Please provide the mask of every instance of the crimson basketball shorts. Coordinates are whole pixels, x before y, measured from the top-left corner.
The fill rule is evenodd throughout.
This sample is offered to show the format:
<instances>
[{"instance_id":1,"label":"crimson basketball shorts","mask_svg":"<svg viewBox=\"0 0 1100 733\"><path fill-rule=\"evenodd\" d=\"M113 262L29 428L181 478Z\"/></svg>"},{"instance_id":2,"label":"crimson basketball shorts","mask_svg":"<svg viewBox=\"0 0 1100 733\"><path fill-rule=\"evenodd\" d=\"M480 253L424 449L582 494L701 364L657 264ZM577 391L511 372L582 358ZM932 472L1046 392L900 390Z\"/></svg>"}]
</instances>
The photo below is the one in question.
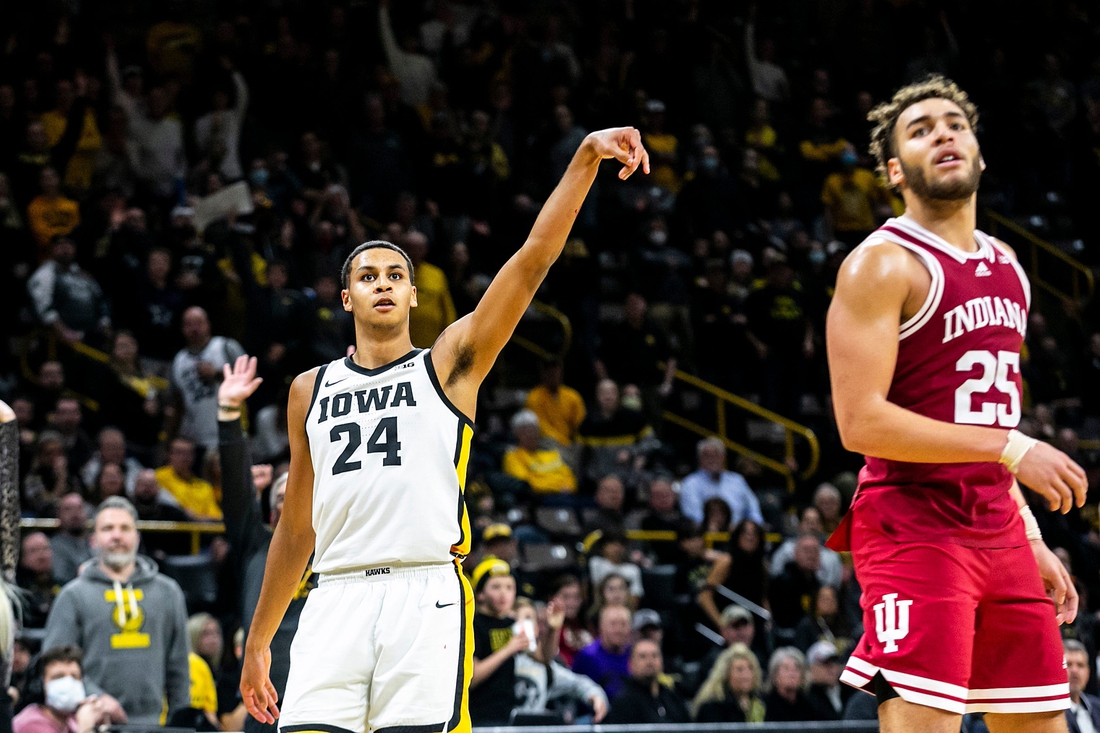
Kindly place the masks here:
<instances>
[{"instance_id":1,"label":"crimson basketball shorts","mask_svg":"<svg viewBox=\"0 0 1100 733\"><path fill-rule=\"evenodd\" d=\"M1063 648L1051 599L1046 594L1030 547L982 549L955 545L895 541L857 521L853 522L851 538L856 576L861 585L864 631L840 679L850 685L873 693L872 679L880 672L903 700L960 714L973 712L1028 713L1068 709L1069 691Z\"/></svg>"}]
</instances>

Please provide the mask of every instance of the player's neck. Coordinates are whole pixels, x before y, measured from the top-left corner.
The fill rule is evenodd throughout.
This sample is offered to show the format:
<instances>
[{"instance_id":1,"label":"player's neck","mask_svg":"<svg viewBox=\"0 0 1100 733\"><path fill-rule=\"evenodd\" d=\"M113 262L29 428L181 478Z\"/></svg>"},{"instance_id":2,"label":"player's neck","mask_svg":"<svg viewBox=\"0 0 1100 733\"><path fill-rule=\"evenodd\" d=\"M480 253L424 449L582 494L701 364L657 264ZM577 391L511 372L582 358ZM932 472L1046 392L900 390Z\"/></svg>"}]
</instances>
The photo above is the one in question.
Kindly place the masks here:
<instances>
[{"instance_id":1,"label":"player's neck","mask_svg":"<svg viewBox=\"0 0 1100 733\"><path fill-rule=\"evenodd\" d=\"M409 353L414 348L407 329L396 329L389 331L375 330L365 334L357 325L356 342L356 349L351 358L356 365L368 369L374 369L390 363Z\"/></svg>"},{"instance_id":2,"label":"player's neck","mask_svg":"<svg viewBox=\"0 0 1100 733\"><path fill-rule=\"evenodd\" d=\"M905 216L940 237L953 246L965 252L975 252L977 247L974 235L976 227L976 195L964 201L941 201L919 198L915 196L906 196L906 211Z\"/></svg>"}]
</instances>

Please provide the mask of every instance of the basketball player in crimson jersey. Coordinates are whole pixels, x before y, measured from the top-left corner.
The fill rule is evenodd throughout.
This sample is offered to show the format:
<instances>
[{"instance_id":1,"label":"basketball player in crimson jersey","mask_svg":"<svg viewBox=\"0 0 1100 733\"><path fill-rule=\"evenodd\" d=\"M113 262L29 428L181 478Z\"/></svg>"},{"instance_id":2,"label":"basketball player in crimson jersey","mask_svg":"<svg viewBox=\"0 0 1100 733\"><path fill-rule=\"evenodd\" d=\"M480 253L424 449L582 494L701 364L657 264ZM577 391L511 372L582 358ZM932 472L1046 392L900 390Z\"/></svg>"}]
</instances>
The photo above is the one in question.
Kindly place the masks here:
<instances>
[{"instance_id":1,"label":"basketball player in crimson jersey","mask_svg":"<svg viewBox=\"0 0 1100 733\"><path fill-rule=\"evenodd\" d=\"M282 513L270 544L262 587L246 643L240 687L245 708L260 722L278 723L282 733L469 733L468 692L472 671L472 591L461 570L461 560L469 552L470 528L463 492L478 390L561 250L604 158L624 164L618 175L625 180L639 168L649 173L649 159L636 129L618 128L588 134L537 218L526 242L498 273L473 312L449 326L430 349L414 349L409 332L410 308L417 306L414 265L398 246L378 240L359 245L344 263L342 301L356 322L355 354L303 373L292 383L288 411L291 460ZM270 678L270 642L298 587L311 555L318 582L305 604L290 653L290 667L284 700L278 702Z\"/></svg>"},{"instance_id":2,"label":"basketball player in crimson jersey","mask_svg":"<svg viewBox=\"0 0 1100 733\"><path fill-rule=\"evenodd\" d=\"M1053 511L1084 505L1086 474L1063 453L1016 432L1022 406L1019 360L1030 304L1030 287L1010 248L976 229L976 192L984 164L975 135L976 109L954 83L935 77L903 89L869 115L875 126L871 148L888 183L903 195L907 214L887 222L851 253L841 268L827 323L827 346L837 424L845 447L867 456L852 506L828 546L852 551L861 591L865 630L841 679L878 696L882 731L958 732L964 712L985 712L989 731L1066 731L1062 710L1070 705L1058 624L1073 620L1078 601L1066 571L1044 543L1015 479L1045 497Z\"/></svg>"}]
</instances>

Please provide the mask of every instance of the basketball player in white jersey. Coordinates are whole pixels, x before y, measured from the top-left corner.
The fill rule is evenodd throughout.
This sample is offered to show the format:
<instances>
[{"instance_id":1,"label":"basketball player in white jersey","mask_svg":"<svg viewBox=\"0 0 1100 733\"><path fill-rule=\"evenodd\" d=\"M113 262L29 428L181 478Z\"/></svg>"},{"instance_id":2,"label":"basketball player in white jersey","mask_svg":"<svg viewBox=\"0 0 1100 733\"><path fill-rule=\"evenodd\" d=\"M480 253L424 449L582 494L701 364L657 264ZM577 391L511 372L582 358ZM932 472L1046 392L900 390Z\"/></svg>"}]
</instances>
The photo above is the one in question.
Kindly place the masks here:
<instances>
[{"instance_id":1,"label":"basketball player in white jersey","mask_svg":"<svg viewBox=\"0 0 1100 733\"><path fill-rule=\"evenodd\" d=\"M469 730L467 692L472 671L473 595L459 564L470 547L470 529L462 495L478 390L563 247L568 233L604 159L614 158L623 164L618 176L625 180L640 167L648 174L650 161L636 129L618 128L588 134L540 213L525 244L499 272L473 312L448 327L429 350L415 350L409 336L409 312L416 304L415 272L405 252L386 241L360 244L344 264L342 300L356 322L355 354L299 375L292 384L288 412L291 461L283 511L271 542L263 585L246 644L240 689L248 712L263 723L278 720L281 731L426 733ZM311 554L319 582L307 600L291 650L291 664L281 714L269 676L271 638L299 585Z\"/></svg>"}]
</instances>

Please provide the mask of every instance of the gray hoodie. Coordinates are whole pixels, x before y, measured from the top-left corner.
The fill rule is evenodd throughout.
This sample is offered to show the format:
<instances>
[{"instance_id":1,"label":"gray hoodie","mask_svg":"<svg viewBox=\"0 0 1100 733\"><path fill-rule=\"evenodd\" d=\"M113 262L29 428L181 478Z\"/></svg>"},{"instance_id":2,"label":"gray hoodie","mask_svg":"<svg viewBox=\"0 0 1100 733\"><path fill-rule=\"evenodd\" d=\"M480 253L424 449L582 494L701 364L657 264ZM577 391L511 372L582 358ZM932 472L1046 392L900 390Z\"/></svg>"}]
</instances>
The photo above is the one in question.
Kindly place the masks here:
<instances>
[{"instance_id":1,"label":"gray hoodie","mask_svg":"<svg viewBox=\"0 0 1100 733\"><path fill-rule=\"evenodd\" d=\"M89 563L78 577L64 586L57 597L47 620L43 650L65 645L76 645L84 650L83 675L120 702L131 724L158 724L166 697L170 714L190 705L189 650L186 628L187 615L183 593L175 581L158 573L157 564L143 556L137 556L135 573L125 584L109 579L96 562Z\"/></svg>"}]
</instances>

